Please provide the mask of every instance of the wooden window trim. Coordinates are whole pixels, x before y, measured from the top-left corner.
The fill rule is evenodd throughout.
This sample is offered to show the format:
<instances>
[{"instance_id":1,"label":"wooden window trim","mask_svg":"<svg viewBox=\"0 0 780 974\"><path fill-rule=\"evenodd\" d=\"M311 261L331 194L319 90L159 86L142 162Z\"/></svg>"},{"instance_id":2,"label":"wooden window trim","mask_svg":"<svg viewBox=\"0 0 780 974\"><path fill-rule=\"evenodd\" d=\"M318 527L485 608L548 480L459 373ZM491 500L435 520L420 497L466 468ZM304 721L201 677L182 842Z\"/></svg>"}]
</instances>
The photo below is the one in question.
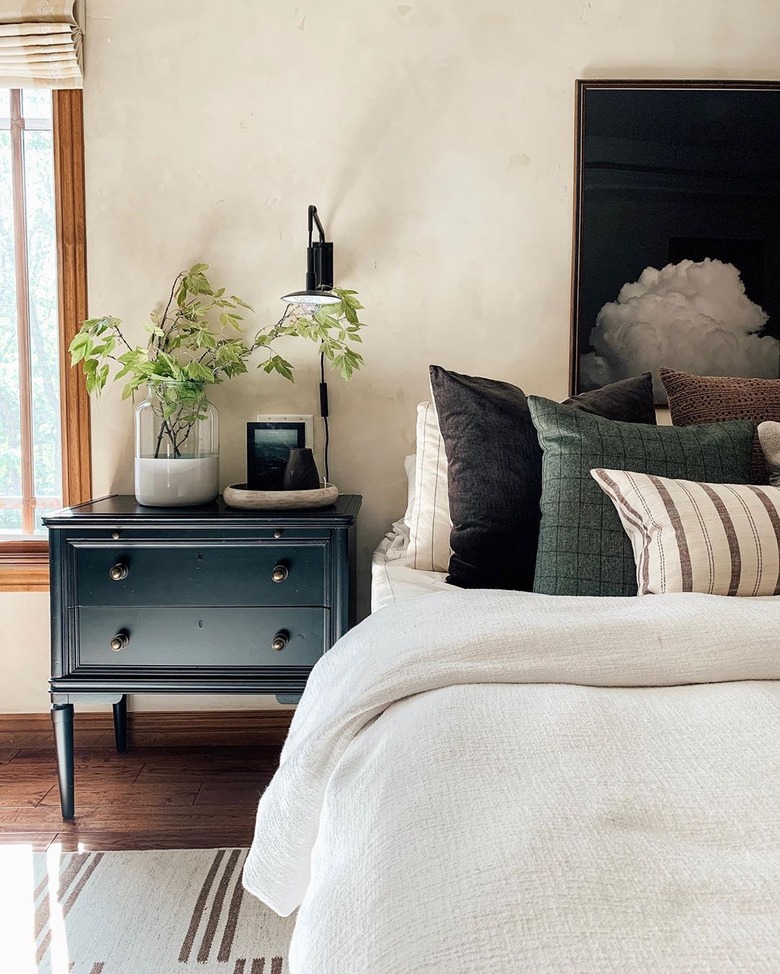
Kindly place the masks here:
<instances>
[{"instance_id":1,"label":"wooden window trim","mask_svg":"<svg viewBox=\"0 0 780 974\"><path fill-rule=\"evenodd\" d=\"M63 487L63 502L67 506L89 499L91 490L90 406L81 371L70 369L66 350L87 314L86 218L84 166L83 96L81 90L59 90L52 93L54 166L58 280L60 363L60 387ZM45 591L49 585L48 542L41 540L0 542L0 591Z\"/></svg>"}]
</instances>

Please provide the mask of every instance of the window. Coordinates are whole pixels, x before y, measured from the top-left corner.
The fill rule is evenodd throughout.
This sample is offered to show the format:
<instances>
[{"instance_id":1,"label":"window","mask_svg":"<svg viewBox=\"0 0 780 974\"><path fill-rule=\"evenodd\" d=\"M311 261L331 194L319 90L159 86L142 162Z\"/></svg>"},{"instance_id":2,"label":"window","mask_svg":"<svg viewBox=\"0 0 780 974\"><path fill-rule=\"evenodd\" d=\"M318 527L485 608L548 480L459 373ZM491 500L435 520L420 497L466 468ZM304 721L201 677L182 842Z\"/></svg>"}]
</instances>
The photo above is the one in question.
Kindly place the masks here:
<instances>
[{"instance_id":1,"label":"window","mask_svg":"<svg viewBox=\"0 0 780 974\"><path fill-rule=\"evenodd\" d=\"M29 538L46 534L40 519L42 511L62 506L62 472L60 435L59 344L51 92L46 89L0 91L0 353L0 537Z\"/></svg>"},{"instance_id":2,"label":"window","mask_svg":"<svg viewBox=\"0 0 780 974\"><path fill-rule=\"evenodd\" d=\"M89 423L88 402L81 377L68 368L66 349L86 313L83 163L82 92L41 89L0 89L0 590L38 589L48 585L46 531L40 519L45 512L89 497Z\"/></svg>"}]
</instances>

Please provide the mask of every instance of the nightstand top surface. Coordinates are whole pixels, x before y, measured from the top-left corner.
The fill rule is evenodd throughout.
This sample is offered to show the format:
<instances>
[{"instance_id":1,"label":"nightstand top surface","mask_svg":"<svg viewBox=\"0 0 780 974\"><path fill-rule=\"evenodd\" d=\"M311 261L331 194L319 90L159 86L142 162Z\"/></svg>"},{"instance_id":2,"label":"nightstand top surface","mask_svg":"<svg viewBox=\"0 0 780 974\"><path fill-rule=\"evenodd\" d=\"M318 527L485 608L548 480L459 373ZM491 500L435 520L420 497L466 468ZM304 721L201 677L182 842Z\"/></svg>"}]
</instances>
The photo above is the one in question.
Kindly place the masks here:
<instances>
[{"instance_id":1,"label":"nightstand top surface","mask_svg":"<svg viewBox=\"0 0 780 974\"><path fill-rule=\"evenodd\" d=\"M53 512L42 519L48 527L64 527L75 523L92 522L103 523L121 521L174 524L186 522L197 523L273 524L290 522L314 526L353 523L362 502L361 495L344 494L339 496L336 502L328 507L309 510L276 510L260 511L240 510L228 507L221 495L211 504L189 507L151 507L140 505L132 495L112 495Z\"/></svg>"}]
</instances>

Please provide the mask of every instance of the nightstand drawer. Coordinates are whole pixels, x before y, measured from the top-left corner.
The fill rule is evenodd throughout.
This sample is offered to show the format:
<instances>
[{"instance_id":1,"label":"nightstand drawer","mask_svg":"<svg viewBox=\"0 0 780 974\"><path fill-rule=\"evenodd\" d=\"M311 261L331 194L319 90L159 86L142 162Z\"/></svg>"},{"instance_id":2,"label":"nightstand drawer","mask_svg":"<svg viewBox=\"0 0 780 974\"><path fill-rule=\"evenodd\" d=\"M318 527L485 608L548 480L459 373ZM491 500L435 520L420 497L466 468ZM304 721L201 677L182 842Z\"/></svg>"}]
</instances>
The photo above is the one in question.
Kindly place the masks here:
<instances>
[{"instance_id":1,"label":"nightstand drawer","mask_svg":"<svg viewBox=\"0 0 780 974\"><path fill-rule=\"evenodd\" d=\"M85 607L74 611L77 630L78 665L106 667L175 667L181 671L202 668L313 666L327 648L328 610L320 608L268 608L246 609L239 613L227 608L129 608L113 607Z\"/></svg>"},{"instance_id":2,"label":"nightstand drawer","mask_svg":"<svg viewBox=\"0 0 780 974\"><path fill-rule=\"evenodd\" d=\"M83 606L113 605L132 606L260 606L264 605L327 606L325 586L326 542L273 544L253 543L213 544L181 541L175 547L151 544L95 544L74 542L76 566L76 603Z\"/></svg>"}]
</instances>

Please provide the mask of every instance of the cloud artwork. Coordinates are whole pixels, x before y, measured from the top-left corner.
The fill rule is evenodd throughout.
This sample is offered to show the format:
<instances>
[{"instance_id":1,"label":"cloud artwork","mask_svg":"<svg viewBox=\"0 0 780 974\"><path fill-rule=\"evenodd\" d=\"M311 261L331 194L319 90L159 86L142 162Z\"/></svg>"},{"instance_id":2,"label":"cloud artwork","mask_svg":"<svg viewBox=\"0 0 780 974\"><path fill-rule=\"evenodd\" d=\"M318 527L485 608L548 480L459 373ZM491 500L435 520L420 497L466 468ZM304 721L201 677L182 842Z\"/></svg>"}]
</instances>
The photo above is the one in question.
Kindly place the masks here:
<instances>
[{"instance_id":1,"label":"cloud artwork","mask_svg":"<svg viewBox=\"0 0 780 974\"><path fill-rule=\"evenodd\" d=\"M734 265L708 258L698 262L687 260L658 269L647 267L636 282L624 284L615 301L605 304L599 312L590 339L593 350L581 358L583 388L597 387L651 369L656 376L656 392L660 401L666 399L656 373L661 366L698 374L777 378L780 364L780 340L761 334L768 319L767 312L748 298L738 270Z\"/></svg>"}]
</instances>

